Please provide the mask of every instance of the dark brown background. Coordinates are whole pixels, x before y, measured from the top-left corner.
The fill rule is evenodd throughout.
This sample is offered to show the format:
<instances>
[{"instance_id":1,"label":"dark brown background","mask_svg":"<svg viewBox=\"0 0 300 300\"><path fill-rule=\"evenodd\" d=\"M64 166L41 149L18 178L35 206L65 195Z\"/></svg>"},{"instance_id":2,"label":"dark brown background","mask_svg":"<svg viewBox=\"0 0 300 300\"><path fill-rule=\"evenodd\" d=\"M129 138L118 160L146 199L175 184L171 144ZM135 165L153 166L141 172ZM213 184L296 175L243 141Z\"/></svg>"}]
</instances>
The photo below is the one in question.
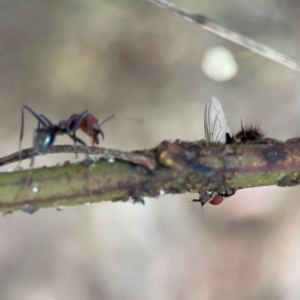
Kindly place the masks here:
<instances>
[{"instance_id":1,"label":"dark brown background","mask_svg":"<svg viewBox=\"0 0 300 300\"><path fill-rule=\"evenodd\" d=\"M63 1L29 0L2 0L0 4L0 122L1 156L17 151L20 126L21 105L27 104L39 113L45 113L54 123L87 109L102 120L114 112L119 116L103 126L106 138L102 146L129 150L153 147L165 139L197 140L204 137L203 110L208 99L214 95L221 101L231 130L239 130L240 118L246 123L261 123L268 136L283 140L300 135L300 105L299 74L284 67L243 49L205 31L200 27L145 1L67 0ZM42 210L32 216L18 212L0 219L0 283L1 299L164 299L300 299L300 233L300 215L299 188L266 187L241 191L218 207L207 205L202 213L200 205L189 202L197 195L174 196L170 195L156 199L146 199L146 206L117 203L106 203L87 206L67 207L62 213L52 209ZM300 59L300 2L295 0L236 1L198 1L186 0L174 2L191 11L203 13L220 24L247 35L280 51ZM240 70L236 78L224 83L217 83L206 77L201 70L201 57L209 47L221 45L230 48L238 60ZM68 160L75 160L74 155L47 155L36 159L36 166L51 165ZM36 121L26 113L24 147L30 147ZM142 126L127 121L128 116L144 118ZM69 139L59 137L56 143L70 143ZM11 165L0 169L4 171L15 166ZM88 143L88 138L80 134Z\"/></svg>"}]
</instances>

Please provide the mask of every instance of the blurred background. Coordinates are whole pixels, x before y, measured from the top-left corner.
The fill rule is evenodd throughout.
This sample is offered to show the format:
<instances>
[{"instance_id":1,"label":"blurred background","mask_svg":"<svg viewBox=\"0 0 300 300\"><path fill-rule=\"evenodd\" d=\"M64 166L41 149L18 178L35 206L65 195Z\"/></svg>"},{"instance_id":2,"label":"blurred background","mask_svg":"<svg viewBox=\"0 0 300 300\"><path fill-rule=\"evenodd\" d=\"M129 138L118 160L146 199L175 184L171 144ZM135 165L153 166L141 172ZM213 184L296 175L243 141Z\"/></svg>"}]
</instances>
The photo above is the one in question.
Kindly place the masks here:
<instances>
[{"instance_id":1,"label":"blurred background","mask_svg":"<svg viewBox=\"0 0 300 300\"><path fill-rule=\"evenodd\" d=\"M65 0L61 1L33 0L2 0L0 4L0 155L4 156L17 151L20 128L21 105L26 104L39 113L43 113L55 123L87 109L101 121L113 113L117 116L102 127L106 137L100 146L126 150L133 150L153 147L165 139L198 140L204 138L203 115L205 104L211 96L217 97L223 106L231 131L238 131L241 123L260 123L267 136L283 140L300 135L300 74L222 39L183 19L178 16L142 0ZM201 212L201 205L190 201L198 195L188 194L183 196L167 195L158 199L145 199L146 206L124 203L103 203L86 206L67 207L61 212L51 209L44 209L33 215L17 212L0 219L0 283L1 299L75 299L265 299L300 299L300 293L300 214L299 187L291 188L265 187L240 191L219 206L206 205ZM190 11L202 13L221 25L249 36L286 54L300 59L300 0L231 1L203 0L178 0L173 3ZM216 81L204 73L202 68L208 49L223 46L233 54L237 74L230 80ZM36 159L35 166L52 165L68 160L77 161L73 155L47 155ZM26 112L23 148L30 147L37 121ZM128 117L144 118L143 126L129 121ZM58 137L56 144L72 143L67 137ZM15 164L1 168L2 172L13 169ZM84 134L78 133L87 143L91 142ZM28 167L29 161L24 161L21 166Z\"/></svg>"}]
</instances>

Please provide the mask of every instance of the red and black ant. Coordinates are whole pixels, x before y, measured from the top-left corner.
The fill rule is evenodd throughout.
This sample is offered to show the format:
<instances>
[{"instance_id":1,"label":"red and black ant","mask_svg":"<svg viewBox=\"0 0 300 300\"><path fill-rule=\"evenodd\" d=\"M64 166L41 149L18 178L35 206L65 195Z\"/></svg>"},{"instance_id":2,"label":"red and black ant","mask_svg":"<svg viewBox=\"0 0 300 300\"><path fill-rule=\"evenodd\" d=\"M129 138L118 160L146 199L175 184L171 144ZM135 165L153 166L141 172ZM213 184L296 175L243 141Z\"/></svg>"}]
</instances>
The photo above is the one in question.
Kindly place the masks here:
<instances>
[{"instance_id":1,"label":"red and black ant","mask_svg":"<svg viewBox=\"0 0 300 300\"><path fill-rule=\"evenodd\" d=\"M53 124L45 115L41 114L39 115L29 107L27 105L23 105L22 109L21 120L21 126L19 146L20 156L20 161L21 163L22 156L21 143L23 138L24 130L24 109L30 112L38 121L38 127L35 131L33 141L33 147L38 154L45 155L49 150L52 146L55 140L56 135L59 134L61 135L66 134L73 140L76 145L76 142L86 146L86 157L88 161L88 157L89 159L87 144L82 140L77 137L75 133L79 128L89 136L92 138L92 144L99 144L99 140L98 135L100 134L104 140L104 134L100 127L102 125L107 121L114 117L114 114L105 120L100 124L98 123L98 119L96 118L86 110L80 114L75 114L71 115L69 119L60 121L58 125ZM30 167L32 167L34 162L34 155L31 159Z\"/></svg>"}]
</instances>

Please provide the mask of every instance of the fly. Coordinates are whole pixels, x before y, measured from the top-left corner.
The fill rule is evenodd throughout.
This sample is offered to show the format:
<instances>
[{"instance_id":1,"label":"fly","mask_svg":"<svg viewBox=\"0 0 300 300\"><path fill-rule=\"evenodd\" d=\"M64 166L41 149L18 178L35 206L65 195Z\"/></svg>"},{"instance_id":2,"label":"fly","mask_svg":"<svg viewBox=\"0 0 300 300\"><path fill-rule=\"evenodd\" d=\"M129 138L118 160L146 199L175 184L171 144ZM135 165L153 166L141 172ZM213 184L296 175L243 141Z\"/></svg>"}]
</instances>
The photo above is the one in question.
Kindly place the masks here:
<instances>
[{"instance_id":1,"label":"fly","mask_svg":"<svg viewBox=\"0 0 300 300\"><path fill-rule=\"evenodd\" d=\"M232 142L232 138L229 134L229 129L227 125L227 121L224 112L220 103L216 98L211 98L208 102L205 107L204 116L204 123L205 137L208 143L212 143L219 142L224 144L228 141ZM224 197L230 196L235 193L235 189L231 189L227 191L221 193L217 190L208 189L208 190L199 191L199 199L194 199L193 202L200 202L202 206L207 203L215 205L221 204Z\"/></svg>"},{"instance_id":2,"label":"fly","mask_svg":"<svg viewBox=\"0 0 300 300\"><path fill-rule=\"evenodd\" d=\"M204 121L205 137L208 143L220 142L226 144L242 144L254 142L258 141L264 138L264 134L259 125L250 125L244 127L241 120L241 129L235 134L230 135L229 130L226 119L225 114L219 101L215 98L211 98L206 105L204 115ZM228 197L234 195L236 190L235 188L231 188L220 193L218 190L208 189L210 190L199 191L199 198L192 201L199 202L203 205L207 203L214 205L218 205L222 203L224 199L224 197Z\"/></svg>"}]
</instances>

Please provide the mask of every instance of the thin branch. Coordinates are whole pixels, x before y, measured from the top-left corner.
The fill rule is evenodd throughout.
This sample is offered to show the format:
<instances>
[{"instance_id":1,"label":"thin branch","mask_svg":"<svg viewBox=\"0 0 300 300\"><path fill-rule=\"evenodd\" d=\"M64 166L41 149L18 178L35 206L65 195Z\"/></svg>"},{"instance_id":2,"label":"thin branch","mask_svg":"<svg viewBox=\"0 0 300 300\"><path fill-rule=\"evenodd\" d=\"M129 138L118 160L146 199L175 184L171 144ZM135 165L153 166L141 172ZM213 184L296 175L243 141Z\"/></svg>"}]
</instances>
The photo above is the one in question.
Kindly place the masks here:
<instances>
[{"instance_id":1,"label":"thin branch","mask_svg":"<svg viewBox=\"0 0 300 300\"><path fill-rule=\"evenodd\" d=\"M91 146L88 147L90 155L96 155L101 158L110 159L118 159L123 161L127 161L135 164L143 166L152 171L155 167L155 161L148 157L143 156L133 152L127 152L118 150L96 147ZM70 145L56 145L52 146L48 152L48 154L67 153L81 153L86 154L86 147L82 145L76 145L78 146ZM20 157L19 151L10 155L0 158L0 167L11 163L18 162ZM37 156L39 155L36 151L35 153L33 148L22 149L22 160L29 159L33 156Z\"/></svg>"},{"instance_id":2,"label":"thin branch","mask_svg":"<svg viewBox=\"0 0 300 300\"><path fill-rule=\"evenodd\" d=\"M135 164L125 155L126 162L121 160L122 155L115 161L101 160L88 166L84 164L74 164L57 167L34 169L30 174L27 170L21 171L0 173L0 211L6 213L18 210L22 210L31 213L42 207L54 207L91 202L127 200L132 199L136 202L143 202L143 197L157 197L166 193L178 194L213 189L221 192L229 188L245 188L259 186L276 185L284 187L300 184L300 139L293 139L283 143L272 140L261 140L260 144L238 145L209 145L201 141L192 143L182 142L171 143L166 141L162 142L157 148L132 153L144 158L138 161L152 159L156 165L155 169L151 170L145 165Z\"/></svg>"},{"instance_id":3,"label":"thin branch","mask_svg":"<svg viewBox=\"0 0 300 300\"><path fill-rule=\"evenodd\" d=\"M300 61L274 50L271 48L255 41L252 39L243 35L230 30L220 25L209 19L205 16L201 14L193 13L186 12L186 11L177 7L171 3L164 0L146 0L158 6L169 10L181 16L191 22L201 24L203 28L221 37L230 41L246 48L258 54L294 70L300 72Z\"/></svg>"}]
</instances>

